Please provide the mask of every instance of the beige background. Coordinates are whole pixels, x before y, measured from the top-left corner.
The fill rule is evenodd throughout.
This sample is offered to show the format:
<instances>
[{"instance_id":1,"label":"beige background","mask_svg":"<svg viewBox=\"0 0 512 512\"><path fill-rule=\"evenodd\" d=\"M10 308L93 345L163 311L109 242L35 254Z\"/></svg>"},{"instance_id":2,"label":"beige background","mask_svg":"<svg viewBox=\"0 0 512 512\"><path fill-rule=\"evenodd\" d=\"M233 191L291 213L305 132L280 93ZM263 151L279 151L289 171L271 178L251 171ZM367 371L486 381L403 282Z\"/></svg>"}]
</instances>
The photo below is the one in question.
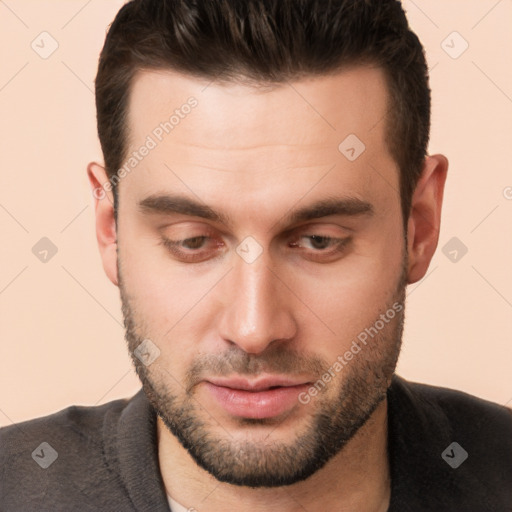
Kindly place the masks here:
<instances>
[{"instance_id":1,"label":"beige background","mask_svg":"<svg viewBox=\"0 0 512 512\"><path fill-rule=\"evenodd\" d=\"M134 394L140 386L126 352L118 292L103 273L94 232L93 202L85 172L89 160L102 160L95 128L93 80L106 29L123 2L119 0L8 0L0 1L0 135L1 153L0 192L1 257L0 278L0 426L56 411L72 404L98 404ZM433 93L433 121L430 152L447 154L450 164L439 249L426 278L409 289L407 324L398 373L409 379L455 388L504 404L512 405L512 179L511 164L512 124L512 2L508 0L409 0L404 3L411 24L427 49ZM44 264L31 251L42 237L48 237L59 251ZM468 253L454 263L440 250L454 236L467 246ZM31 48L32 41L39 52L51 49L50 36L39 36L46 30L60 47L45 60ZM470 46L455 60L465 41Z\"/></svg>"}]
</instances>

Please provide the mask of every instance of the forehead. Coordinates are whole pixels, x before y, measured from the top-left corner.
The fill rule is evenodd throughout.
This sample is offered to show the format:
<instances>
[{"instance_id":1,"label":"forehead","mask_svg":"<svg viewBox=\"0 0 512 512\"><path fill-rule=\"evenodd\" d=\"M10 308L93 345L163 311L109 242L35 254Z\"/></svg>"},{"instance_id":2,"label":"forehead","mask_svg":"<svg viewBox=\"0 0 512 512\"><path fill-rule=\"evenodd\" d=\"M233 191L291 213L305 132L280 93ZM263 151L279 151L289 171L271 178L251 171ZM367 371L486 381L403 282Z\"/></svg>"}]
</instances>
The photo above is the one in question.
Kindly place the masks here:
<instances>
[{"instance_id":1,"label":"forehead","mask_svg":"<svg viewBox=\"0 0 512 512\"><path fill-rule=\"evenodd\" d=\"M323 170L336 166L336 179L357 185L360 189L367 184L371 173L370 166L396 170L385 141L386 115L389 97L384 72L379 68L365 65L346 69L336 74L307 78L266 87L203 80L168 70L138 72L134 79L128 104L128 154L137 150L151 140L151 151L142 159L126 181L148 195L165 182L171 187L176 176L186 176L188 183L197 189L208 180L245 190L256 189L260 183L277 184L280 176L293 188L293 179L314 179ZM353 148L357 154L363 149L362 156L352 161ZM170 175L169 168L174 169L174 178ZM396 182L396 176L387 178Z\"/></svg>"},{"instance_id":2,"label":"forehead","mask_svg":"<svg viewBox=\"0 0 512 512\"><path fill-rule=\"evenodd\" d=\"M247 147L244 128L250 129L252 145L266 145L274 133L280 132L280 141L294 143L300 142L300 134L310 143L323 143L326 135L336 139L348 130L363 137L380 121L387 108L388 94L384 73L380 68L365 65L346 69L336 74L317 76L279 84L252 86L239 83L221 83L189 76L171 70L139 71L132 81L128 112L128 125L131 134L151 132L155 123L165 121L191 97L197 98L198 107L188 121L173 131L173 139L186 138L188 142L225 148ZM209 141L203 140L206 134Z\"/></svg>"}]
</instances>

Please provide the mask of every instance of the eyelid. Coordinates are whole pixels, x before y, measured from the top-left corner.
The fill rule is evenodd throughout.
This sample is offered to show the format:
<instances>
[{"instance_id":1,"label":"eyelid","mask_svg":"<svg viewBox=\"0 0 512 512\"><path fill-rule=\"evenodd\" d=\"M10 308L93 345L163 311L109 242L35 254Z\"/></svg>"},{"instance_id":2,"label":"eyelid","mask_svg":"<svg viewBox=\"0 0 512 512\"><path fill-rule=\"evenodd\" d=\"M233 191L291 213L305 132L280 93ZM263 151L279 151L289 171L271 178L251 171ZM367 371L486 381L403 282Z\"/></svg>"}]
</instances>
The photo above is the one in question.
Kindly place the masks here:
<instances>
[{"instance_id":1,"label":"eyelid","mask_svg":"<svg viewBox=\"0 0 512 512\"><path fill-rule=\"evenodd\" d=\"M179 233L181 231L188 234L180 239L184 239L193 238L197 236L209 236L215 233L223 232L217 228L212 226L207 223L200 221L189 221L191 220L185 222L181 221L172 223L167 223L159 227L158 226L158 231L164 236L165 231L171 228ZM193 233L197 231L198 235L194 234L190 235L187 233Z\"/></svg>"},{"instance_id":2,"label":"eyelid","mask_svg":"<svg viewBox=\"0 0 512 512\"><path fill-rule=\"evenodd\" d=\"M161 244L181 262L198 263L215 259L222 256L225 251L218 251L221 247L226 245L224 241L219 242L219 238L226 238L226 233L203 222L193 222L196 226L192 229L188 229L188 233L178 238L166 236L163 231L174 224L168 224L161 228ZM328 224L324 222L308 222L287 230L278 237L283 241L297 242L303 237L316 237L328 239L330 246L325 249L308 248L300 246L293 251L312 261L335 257L341 254L351 240L351 235L332 234L328 231L334 227L338 229L353 232L353 229L343 226ZM180 248L181 243L194 238L206 238L207 247L195 249ZM208 253L217 252L214 256L208 257ZM182 227L182 231L187 231L187 227ZM212 251L211 247L212 241L214 246Z\"/></svg>"},{"instance_id":3,"label":"eyelid","mask_svg":"<svg viewBox=\"0 0 512 512\"><path fill-rule=\"evenodd\" d=\"M330 243L330 248L324 249L309 249L305 248L304 250L308 250L313 253L320 254L327 254L338 251L342 249L351 241L352 237L335 237L314 233L312 234L304 233L293 239L293 243L298 240L302 238L307 238L312 239L312 237L316 237L328 240L329 245Z\"/></svg>"},{"instance_id":4,"label":"eyelid","mask_svg":"<svg viewBox=\"0 0 512 512\"><path fill-rule=\"evenodd\" d=\"M162 235L158 245L162 245L179 260L186 263L199 263L214 260L216 256L208 258L203 256L207 249L188 250L178 249L180 243L191 238L196 238L196 236L184 238L179 240L172 240ZM218 247L225 244L217 244ZM204 237L211 239L208 235Z\"/></svg>"},{"instance_id":5,"label":"eyelid","mask_svg":"<svg viewBox=\"0 0 512 512\"><path fill-rule=\"evenodd\" d=\"M319 221L313 222L309 221L300 225L289 228L282 233L281 237L286 238L302 235L314 235L332 238L344 238L350 235L357 230L348 226L324 221ZM328 234L335 230L336 234Z\"/></svg>"},{"instance_id":6,"label":"eyelid","mask_svg":"<svg viewBox=\"0 0 512 512\"><path fill-rule=\"evenodd\" d=\"M310 223L312 222L287 230L282 236L286 239L297 239L304 236L314 236L336 240L342 240L351 237L354 231L354 229L343 226L328 224L322 222Z\"/></svg>"}]
</instances>

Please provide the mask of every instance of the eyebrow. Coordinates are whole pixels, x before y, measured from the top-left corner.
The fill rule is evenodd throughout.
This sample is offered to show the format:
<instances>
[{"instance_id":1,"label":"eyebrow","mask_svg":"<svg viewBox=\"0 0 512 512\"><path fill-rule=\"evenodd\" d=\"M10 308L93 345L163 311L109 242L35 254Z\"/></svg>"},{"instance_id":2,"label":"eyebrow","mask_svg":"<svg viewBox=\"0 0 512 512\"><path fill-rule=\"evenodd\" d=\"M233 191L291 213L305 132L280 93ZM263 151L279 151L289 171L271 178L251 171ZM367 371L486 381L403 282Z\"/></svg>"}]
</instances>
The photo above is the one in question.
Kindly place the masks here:
<instances>
[{"instance_id":1,"label":"eyebrow","mask_svg":"<svg viewBox=\"0 0 512 512\"><path fill-rule=\"evenodd\" d=\"M138 205L140 212L148 214L162 214L167 215L178 214L202 218L229 226L233 224L231 219L223 213L215 210L205 204L187 197L179 195L158 194L149 196L139 201ZM329 197L311 204L289 212L277 222L291 225L297 223L335 215L354 217L359 216L371 216L374 212L373 204L354 197Z\"/></svg>"}]
</instances>

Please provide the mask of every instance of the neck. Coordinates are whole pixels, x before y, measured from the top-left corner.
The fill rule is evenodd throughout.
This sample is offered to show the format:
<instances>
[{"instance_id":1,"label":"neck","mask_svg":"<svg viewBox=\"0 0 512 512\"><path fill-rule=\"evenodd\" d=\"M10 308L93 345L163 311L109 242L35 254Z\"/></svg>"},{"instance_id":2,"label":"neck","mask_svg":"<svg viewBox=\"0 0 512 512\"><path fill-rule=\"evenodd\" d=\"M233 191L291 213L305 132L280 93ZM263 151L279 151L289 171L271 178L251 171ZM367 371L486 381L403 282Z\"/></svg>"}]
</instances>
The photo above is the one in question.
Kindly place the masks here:
<instances>
[{"instance_id":1,"label":"neck","mask_svg":"<svg viewBox=\"0 0 512 512\"><path fill-rule=\"evenodd\" d=\"M322 468L306 480L286 487L268 488L251 488L222 483L197 465L187 452L165 426L157 416L158 447L160 468L167 494L186 508L192 507L203 512L214 512L234 509L244 512L266 511L272 507L284 512L297 512L301 511L318 512L327 510L369 512L387 512L389 504L391 491L389 464L387 452L387 400L383 399L369 419L344 448Z\"/></svg>"}]
</instances>

